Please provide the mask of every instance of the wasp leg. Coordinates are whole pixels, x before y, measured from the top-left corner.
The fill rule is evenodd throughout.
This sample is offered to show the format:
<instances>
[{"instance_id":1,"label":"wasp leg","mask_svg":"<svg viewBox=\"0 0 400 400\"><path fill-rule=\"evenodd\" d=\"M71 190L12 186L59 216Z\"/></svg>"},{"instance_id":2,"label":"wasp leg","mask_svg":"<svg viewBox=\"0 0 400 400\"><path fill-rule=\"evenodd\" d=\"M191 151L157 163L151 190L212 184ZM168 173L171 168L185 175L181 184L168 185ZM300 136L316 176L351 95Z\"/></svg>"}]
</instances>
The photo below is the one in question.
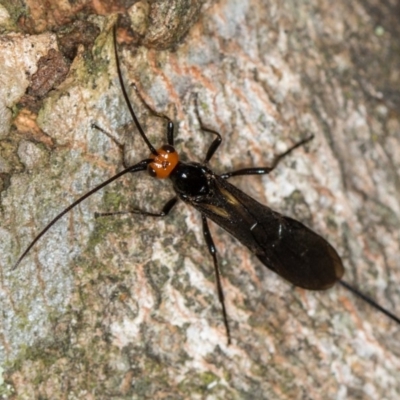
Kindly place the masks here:
<instances>
[{"instance_id":1,"label":"wasp leg","mask_svg":"<svg viewBox=\"0 0 400 400\"><path fill-rule=\"evenodd\" d=\"M231 344L231 338L230 331L228 323L227 315L224 298L224 295L222 287L221 280L220 276L221 276L217 258L217 253L208 225L206 217L203 214L202 216L203 234L209 251L213 258L218 296L220 302L222 306L222 310L225 328L226 329L227 341L228 345Z\"/></svg>"},{"instance_id":2,"label":"wasp leg","mask_svg":"<svg viewBox=\"0 0 400 400\"><path fill-rule=\"evenodd\" d=\"M150 113L157 117L165 119L167 122L167 141L169 145L174 146L174 124L171 119L167 116L154 110L145 100L141 93L138 89L135 83L133 83L132 86L134 89L137 95Z\"/></svg>"},{"instance_id":3,"label":"wasp leg","mask_svg":"<svg viewBox=\"0 0 400 400\"><path fill-rule=\"evenodd\" d=\"M200 129L207 132L214 134L216 137L211 144L206 154L206 156L203 162L205 164L207 164L210 160L220 145L222 141L222 138L220 134L216 131L207 127L203 124L202 120L199 114L198 108L198 104L197 93L194 97L195 107L195 112L200 125Z\"/></svg>"},{"instance_id":4,"label":"wasp leg","mask_svg":"<svg viewBox=\"0 0 400 400\"><path fill-rule=\"evenodd\" d=\"M95 218L103 217L108 216L119 215L132 214L136 214L153 217L163 217L167 216L176 203L178 199L177 197L174 197L167 202L159 213L155 213L146 211L147 210L134 209L127 211L108 212L102 213L95 213Z\"/></svg>"},{"instance_id":5,"label":"wasp leg","mask_svg":"<svg viewBox=\"0 0 400 400\"><path fill-rule=\"evenodd\" d=\"M264 167L246 168L238 170L228 172L219 176L224 179L229 179L230 177L242 175L259 175L268 174L275 169L281 160L288 155L293 151L299 147L302 146L310 141L315 137L312 135L295 144L283 153L276 156L271 165L272 166Z\"/></svg>"}]
</instances>

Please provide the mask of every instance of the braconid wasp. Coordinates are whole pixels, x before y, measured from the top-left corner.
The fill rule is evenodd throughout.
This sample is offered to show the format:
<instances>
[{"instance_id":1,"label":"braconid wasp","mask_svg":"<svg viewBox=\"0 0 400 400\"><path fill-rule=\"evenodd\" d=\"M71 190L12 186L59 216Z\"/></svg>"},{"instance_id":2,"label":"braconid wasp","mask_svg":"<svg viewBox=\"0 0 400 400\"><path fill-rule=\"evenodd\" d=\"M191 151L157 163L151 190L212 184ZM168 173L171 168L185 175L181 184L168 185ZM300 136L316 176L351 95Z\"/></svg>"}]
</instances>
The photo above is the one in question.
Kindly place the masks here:
<instances>
[{"instance_id":1,"label":"braconid wasp","mask_svg":"<svg viewBox=\"0 0 400 400\"><path fill-rule=\"evenodd\" d=\"M335 249L322 237L298 221L280 214L261 204L228 182L229 177L244 175L257 175L270 174L284 157L311 140L312 136L303 139L275 158L270 167L246 168L227 172L221 175L215 174L208 165L222 141L221 135L217 132L201 125L202 129L214 137L202 162L181 162L174 146L174 124L168 117L163 116L167 121L167 143L158 149L154 148L145 133L132 107L123 81L117 48L116 31L114 26L113 39L117 70L123 96L138 131L150 151L149 157L123 170L80 197L53 219L34 239L14 264L13 269L17 267L35 244L56 222L72 209L93 194L125 174L146 171L154 178L171 180L176 195L166 203L159 213L136 209L124 212L110 212L97 214L96 218L121 214L135 214L154 217L166 217L179 200L192 206L200 212L204 238L209 252L213 260L218 297L221 305L227 340L231 343L231 336L221 280L221 274L215 246L209 230L207 218L216 223L245 245L264 265L294 285L308 290L325 290L338 283L399 324L400 319L354 287L342 279L344 269L341 259ZM94 124L97 129L103 129Z\"/></svg>"}]
</instances>

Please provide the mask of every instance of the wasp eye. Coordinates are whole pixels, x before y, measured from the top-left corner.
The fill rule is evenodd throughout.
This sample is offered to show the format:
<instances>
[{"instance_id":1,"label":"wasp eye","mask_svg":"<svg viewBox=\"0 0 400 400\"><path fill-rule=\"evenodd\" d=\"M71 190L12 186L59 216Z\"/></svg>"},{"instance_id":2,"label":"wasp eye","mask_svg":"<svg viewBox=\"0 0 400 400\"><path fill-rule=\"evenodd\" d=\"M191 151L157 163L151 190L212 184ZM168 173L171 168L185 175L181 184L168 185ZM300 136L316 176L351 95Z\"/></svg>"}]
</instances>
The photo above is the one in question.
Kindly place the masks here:
<instances>
[{"instance_id":1,"label":"wasp eye","mask_svg":"<svg viewBox=\"0 0 400 400\"><path fill-rule=\"evenodd\" d=\"M150 165L149 164L147 170L150 176L155 178L156 176L157 178L157 174L155 169Z\"/></svg>"}]
</instances>

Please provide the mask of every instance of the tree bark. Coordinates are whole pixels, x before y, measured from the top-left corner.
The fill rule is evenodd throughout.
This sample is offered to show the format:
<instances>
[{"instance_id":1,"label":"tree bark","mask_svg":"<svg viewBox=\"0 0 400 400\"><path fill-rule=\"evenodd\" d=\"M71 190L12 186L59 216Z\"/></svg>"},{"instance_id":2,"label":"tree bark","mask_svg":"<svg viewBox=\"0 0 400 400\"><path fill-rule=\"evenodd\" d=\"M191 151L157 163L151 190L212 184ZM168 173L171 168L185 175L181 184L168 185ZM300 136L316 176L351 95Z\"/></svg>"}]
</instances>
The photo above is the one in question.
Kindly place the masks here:
<instances>
[{"instance_id":1,"label":"tree bark","mask_svg":"<svg viewBox=\"0 0 400 400\"><path fill-rule=\"evenodd\" d=\"M123 75L134 110L155 148L165 143L165 121L150 114L143 101L175 121L176 147L183 159L202 161L213 137L202 131L195 110L195 96L203 124L221 133L224 140L210 164L216 173L247 167L264 166L294 143L313 133L314 141L287 157L270 176L233 178L231 182L274 210L298 219L326 238L344 259L345 279L392 311L400 313L400 172L400 85L399 3L375 0L326 2L230 1L209 2L185 13L185 27L169 14L164 30L176 29L176 35L150 32L157 13L157 3L138 2L127 11L121 3L89 9L84 1L74 2L78 16L54 3L51 18L32 12L29 20L16 9L0 7L0 84L0 294L0 354L4 379L0 391L5 398L150 399L241 399L355 399L400 398L400 327L338 285L320 293L292 287L260 263L253 255L219 227L211 225L222 271L227 310L233 342L228 347L215 284L212 260L203 240L200 215L180 202L166 219L133 216L94 218L94 212L125 210L136 207L158 212L173 193L168 181L156 181L143 172L125 177L95 194L55 224L14 271L12 266L36 234L56 215L84 193L124 168L150 155L131 120L119 86L112 41L113 10L123 12L118 34ZM178 0L171 9L180 11L189 4ZM91 128L94 122L110 134Z\"/></svg>"}]
</instances>

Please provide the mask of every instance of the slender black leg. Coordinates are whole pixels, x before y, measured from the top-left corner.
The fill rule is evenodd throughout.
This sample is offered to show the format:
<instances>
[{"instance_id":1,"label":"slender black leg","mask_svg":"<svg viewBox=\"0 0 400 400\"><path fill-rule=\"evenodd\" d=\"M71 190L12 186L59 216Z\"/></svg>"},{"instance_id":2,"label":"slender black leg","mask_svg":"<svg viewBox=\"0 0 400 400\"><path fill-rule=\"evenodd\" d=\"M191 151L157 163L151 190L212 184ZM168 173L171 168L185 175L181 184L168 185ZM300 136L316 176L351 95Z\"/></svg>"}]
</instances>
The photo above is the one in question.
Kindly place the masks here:
<instances>
[{"instance_id":1,"label":"slender black leg","mask_svg":"<svg viewBox=\"0 0 400 400\"><path fill-rule=\"evenodd\" d=\"M92 122L91 127L91 128L95 129L101 132L111 139L116 145L120 150L123 156L125 149L125 145L119 142L113 135L96 124ZM127 167L126 165L125 167Z\"/></svg>"},{"instance_id":2,"label":"slender black leg","mask_svg":"<svg viewBox=\"0 0 400 400\"><path fill-rule=\"evenodd\" d=\"M226 310L223 291L220 276L220 272L217 257L216 247L215 247L208 225L206 217L202 215L203 234L209 251L213 258L214 265L216 278L216 282L218 295L219 300L222 306L222 310L225 328L226 329L227 339L228 345L231 344L231 339Z\"/></svg>"},{"instance_id":3,"label":"slender black leg","mask_svg":"<svg viewBox=\"0 0 400 400\"><path fill-rule=\"evenodd\" d=\"M163 217L167 216L176 203L178 199L179 198L175 197L171 199L170 199L163 207L161 212L157 213L154 213L143 210L137 209L135 209L127 211L107 212L103 213L95 213L95 218L103 217L108 216L119 215L132 214L136 214L153 217Z\"/></svg>"},{"instance_id":4,"label":"slender black leg","mask_svg":"<svg viewBox=\"0 0 400 400\"><path fill-rule=\"evenodd\" d=\"M210 160L220 145L222 141L222 139L221 135L217 132L206 127L202 125L201 124L201 129L205 131L213 134L217 136L213 141L210 146L207 152L206 156L203 163L207 164Z\"/></svg>"},{"instance_id":5,"label":"slender black leg","mask_svg":"<svg viewBox=\"0 0 400 400\"><path fill-rule=\"evenodd\" d=\"M198 101L197 96L196 94L194 98L195 100L195 112L199 122L201 130L214 134L216 137L211 144L206 154L206 156L203 162L205 164L207 164L210 160L220 145L222 141L222 138L220 134L216 131L209 128L204 125L203 124L200 116L198 110Z\"/></svg>"},{"instance_id":6,"label":"slender black leg","mask_svg":"<svg viewBox=\"0 0 400 400\"><path fill-rule=\"evenodd\" d=\"M246 168L225 173L221 175L221 178L227 179L233 176L244 175L258 175L267 174L274 170L282 159L288 155L294 150L310 141L314 138L314 134L308 137L295 144L283 153L276 156L273 161L271 166L267 167Z\"/></svg>"},{"instance_id":7,"label":"slender black leg","mask_svg":"<svg viewBox=\"0 0 400 400\"><path fill-rule=\"evenodd\" d=\"M141 100L149 112L155 116L165 119L167 122L167 141L169 145L174 146L174 124L171 119L167 116L154 110L144 99L137 87L136 84L132 84L133 87L137 95Z\"/></svg>"}]
</instances>

